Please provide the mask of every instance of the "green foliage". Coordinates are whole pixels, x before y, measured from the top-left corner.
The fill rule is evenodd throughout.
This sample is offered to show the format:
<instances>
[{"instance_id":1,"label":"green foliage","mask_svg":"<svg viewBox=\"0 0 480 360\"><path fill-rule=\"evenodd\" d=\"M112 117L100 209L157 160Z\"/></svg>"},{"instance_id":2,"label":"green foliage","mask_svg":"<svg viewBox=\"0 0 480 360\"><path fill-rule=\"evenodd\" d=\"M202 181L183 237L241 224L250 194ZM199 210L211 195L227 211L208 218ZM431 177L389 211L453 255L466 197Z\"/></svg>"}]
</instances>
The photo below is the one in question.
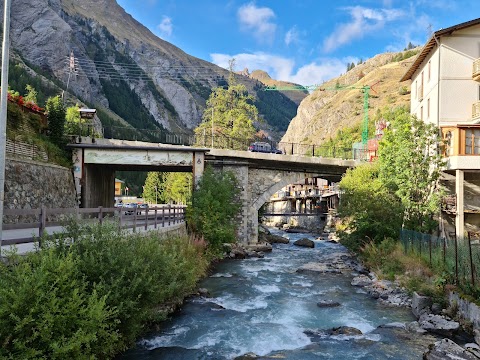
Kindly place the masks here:
<instances>
[{"instance_id":1,"label":"green foliage","mask_svg":"<svg viewBox=\"0 0 480 360\"><path fill-rule=\"evenodd\" d=\"M192 193L192 173L183 173L171 172L169 173L164 173L163 177L162 192L162 197L165 202L172 202L178 204L186 204L190 201Z\"/></svg>"},{"instance_id":2,"label":"green foliage","mask_svg":"<svg viewBox=\"0 0 480 360\"><path fill-rule=\"evenodd\" d=\"M165 202L162 191L163 187L164 180L161 172L148 172L143 188L143 192L142 196L145 201L149 203L153 203L156 204Z\"/></svg>"},{"instance_id":3,"label":"green foliage","mask_svg":"<svg viewBox=\"0 0 480 360\"><path fill-rule=\"evenodd\" d=\"M256 87L257 91L256 94L257 98L254 103L258 110L265 120L265 122L271 125L275 129L279 131L286 131L290 122L296 115L298 106L282 92L276 91L265 91L263 85L260 87Z\"/></svg>"},{"instance_id":4,"label":"green foliage","mask_svg":"<svg viewBox=\"0 0 480 360\"><path fill-rule=\"evenodd\" d=\"M398 62L404 60L405 60L418 54L419 50L413 50L409 49L406 51L397 53L394 57L393 55L391 62Z\"/></svg>"},{"instance_id":5,"label":"green foliage","mask_svg":"<svg viewBox=\"0 0 480 360\"><path fill-rule=\"evenodd\" d=\"M341 235L343 242L351 248L357 250L365 244L371 241L378 243L387 237L398 238L401 221L402 208L399 201L383 184L379 179L379 163L366 163L347 171L340 183L340 187L343 192L339 208L339 214L347 223L347 231Z\"/></svg>"},{"instance_id":6,"label":"green foliage","mask_svg":"<svg viewBox=\"0 0 480 360\"><path fill-rule=\"evenodd\" d=\"M64 130L66 134L79 135L88 135L88 132L86 124L87 119L82 119L80 115L78 105L67 107L66 112L65 125L65 130Z\"/></svg>"},{"instance_id":7,"label":"green foliage","mask_svg":"<svg viewBox=\"0 0 480 360\"><path fill-rule=\"evenodd\" d=\"M436 228L437 224L434 218L439 209L441 193L438 191L440 171L444 163L438 150L439 140L437 127L432 124L428 124L410 115L406 108L398 108L391 110L385 110L382 115L384 119L390 123L383 136L379 149L380 179L401 201L404 210L403 217L403 224L407 229L429 232Z\"/></svg>"},{"instance_id":8,"label":"green foliage","mask_svg":"<svg viewBox=\"0 0 480 360\"><path fill-rule=\"evenodd\" d=\"M203 254L203 246L184 238L169 238L161 240L154 234L128 235L118 231L118 224L95 225L90 226L71 223L68 227L68 233L55 240L45 239L47 247L23 257L13 256L7 259L10 265L0 264L0 357L12 359L80 359L109 358L133 343L150 322L165 317L158 311L158 305L177 301L191 292L199 278L205 274L207 263Z\"/></svg>"},{"instance_id":9,"label":"green foliage","mask_svg":"<svg viewBox=\"0 0 480 360\"><path fill-rule=\"evenodd\" d=\"M253 102L254 98L248 94L246 87L244 85L236 83L231 75L228 88L218 87L214 89L206 103L207 106L203 114L203 121L195 130L198 140L205 134L212 135L212 129L213 127L214 147L217 148L237 149L245 150L245 142L247 143L253 139L256 132L253 123L258 120L258 111Z\"/></svg>"},{"instance_id":10,"label":"green foliage","mask_svg":"<svg viewBox=\"0 0 480 360\"><path fill-rule=\"evenodd\" d=\"M25 88L25 89L27 92L24 97L25 104L26 103L32 103L37 104L37 97L38 93L32 85L28 84L27 84Z\"/></svg>"},{"instance_id":11,"label":"green foliage","mask_svg":"<svg viewBox=\"0 0 480 360\"><path fill-rule=\"evenodd\" d=\"M65 118L66 112L62 100L60 96L56 96L48 99L46 105L46 109L48 120L49 136L53 143L60 146L64 144L64 130Z\"/></svg>"},{"instance_id":12,"label":"green foliage","mask_svg":"<svg viewBox=\"0 0 480 360\"><path fill-rule=\"evenodd\" d=\"M228 172L215 173L211 167L207 167L204 172L192 197L192 205L187 210L187 218L190 229L195 233L203 237L208 244L209 249L215 254L219 254L222 249L222 244L234 242L236 238L237 218L242 205L238 202L239 191L234 173Z\"/></svg>"}]
</instances>

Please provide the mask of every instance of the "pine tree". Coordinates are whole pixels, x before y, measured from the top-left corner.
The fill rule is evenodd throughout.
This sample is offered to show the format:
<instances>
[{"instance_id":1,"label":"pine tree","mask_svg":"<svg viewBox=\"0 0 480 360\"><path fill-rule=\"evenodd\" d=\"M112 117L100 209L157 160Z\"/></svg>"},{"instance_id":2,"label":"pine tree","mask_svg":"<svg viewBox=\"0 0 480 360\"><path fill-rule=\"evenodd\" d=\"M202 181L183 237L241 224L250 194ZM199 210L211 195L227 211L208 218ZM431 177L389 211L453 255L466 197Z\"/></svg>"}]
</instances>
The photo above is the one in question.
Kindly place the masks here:
<instances>
[{"instance_id":1,"label":"pine tree","mask_svg":"<svg viewBox=\"0 0 480 360\"><path fill-rule=\"evenodd\" d=\"M164 203L163 188L164 181L163 174L158 172L149 172L145 181L143 188L143 192L142 196L146 202L155 204L160 203Z\"/></svg>"},{"instance_id":2,"label":"pine tree","mask_svg":"<svg viewBox=\"0 0 480 360\"><path fill-rule=\"evenodd\" d=\"M254 122L259 120L257 107L253 105L254 97L249 95L245 85L237 83L232 67L234 63L231 63L231 69L227 88L220 87L214 88L209 98L206 103L206 108L203 114L203 122L194 130L197 137L197 145L209 146L213 145L214 148L245 150L248 143L252 141L256 131L254 126Z\"/></svg>"},{"instance_id":3,"label":"pine tree","mask_svg":"<svg viewBox=\"0 0 480 360\"><path fill-rule=\"evenodd\" d=\"M49 135L53 143L60 145L60 146L64 144L64 128L66 113L62 100L59 95L58 96L48 98L46 105L46 109L48 121Z\"/></svg>"}]
</instances>

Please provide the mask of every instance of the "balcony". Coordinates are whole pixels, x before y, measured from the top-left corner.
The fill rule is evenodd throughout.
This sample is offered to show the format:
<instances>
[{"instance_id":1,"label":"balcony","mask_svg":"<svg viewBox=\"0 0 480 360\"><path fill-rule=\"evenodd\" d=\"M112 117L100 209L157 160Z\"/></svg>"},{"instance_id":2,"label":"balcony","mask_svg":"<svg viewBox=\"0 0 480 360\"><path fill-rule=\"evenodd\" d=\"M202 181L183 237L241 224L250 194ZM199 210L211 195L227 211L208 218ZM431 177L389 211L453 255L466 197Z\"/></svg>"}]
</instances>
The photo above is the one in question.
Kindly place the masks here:
<instances>
[{"instance_id":1,"label":"balcony","mask_svg":"<svg viewBox=\"0 0 480 360\"><path fill-rule=\"evenodd\" d=\"M472 79L475 81L479 81L480 83L480 58L478 59L476 59L473 63Z\"/></svg>"},{"instance_id":2,"label":"balcony","mask_svg":"<svg viewBox=\"0 0 480 360\"><path fill-rule=\"evenodd\" d=\"M479 118L480 118L480 101L475 103L472 106L472 118L473 120Z\"/></svg>"}]
</instances>

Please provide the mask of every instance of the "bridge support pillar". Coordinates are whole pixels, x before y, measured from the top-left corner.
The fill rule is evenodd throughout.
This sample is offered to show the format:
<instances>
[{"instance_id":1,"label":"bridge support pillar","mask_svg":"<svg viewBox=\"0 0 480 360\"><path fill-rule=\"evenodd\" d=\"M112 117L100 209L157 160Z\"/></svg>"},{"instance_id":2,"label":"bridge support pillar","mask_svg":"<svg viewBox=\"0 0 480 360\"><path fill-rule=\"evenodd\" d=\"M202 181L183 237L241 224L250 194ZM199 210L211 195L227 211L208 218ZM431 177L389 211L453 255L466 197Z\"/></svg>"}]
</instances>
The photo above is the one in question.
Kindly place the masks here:
<instances>
[{"instance_id":1,"label":"bridge support pillar","mask_svg":"<svg viewBox=\"0 0 480 360\"><path fill-rule=\"evenodd\" d=\"M115 171L107 166L99 165L85 164L84 168L82 192L81 199L82 197L82 207L87 208L100 207L98 206L107 207L113 207L115 194L114 186L115 180Z\"/></svg>"}]
</instances>

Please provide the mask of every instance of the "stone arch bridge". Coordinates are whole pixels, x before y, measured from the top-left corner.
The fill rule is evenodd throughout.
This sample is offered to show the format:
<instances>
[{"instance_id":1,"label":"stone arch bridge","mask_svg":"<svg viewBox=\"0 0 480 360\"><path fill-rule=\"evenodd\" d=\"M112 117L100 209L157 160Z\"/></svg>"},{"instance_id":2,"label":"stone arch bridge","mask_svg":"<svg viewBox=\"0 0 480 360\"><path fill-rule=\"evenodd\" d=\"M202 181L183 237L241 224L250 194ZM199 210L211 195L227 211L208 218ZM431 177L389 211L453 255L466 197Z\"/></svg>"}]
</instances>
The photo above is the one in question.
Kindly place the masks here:
<instances>
[{"instance_id":1,"label":"stone arch bridge","mask_svg":"<svg viewBox=\"0 0 480 360\"><path fill-rule=\"evenodd\" d=\"M240 199L242 206L238 235L240 241L247 243L258 243L258 209L276 192L289 184L296 183L310 177L320 177L331 182L338 182L347 169L356 166L357 161L314 157L309 157L217 149L211 149L131 141L82 138L69 145L73 149L74 177L79 203L84 207L112 206L114 201L114 188L115 170L142 171L166 171L193 172L195 183L202 176L205 164L210 164L217 171L232 171L238 179L240 188Z\"/></svg>"}]
</instances>

